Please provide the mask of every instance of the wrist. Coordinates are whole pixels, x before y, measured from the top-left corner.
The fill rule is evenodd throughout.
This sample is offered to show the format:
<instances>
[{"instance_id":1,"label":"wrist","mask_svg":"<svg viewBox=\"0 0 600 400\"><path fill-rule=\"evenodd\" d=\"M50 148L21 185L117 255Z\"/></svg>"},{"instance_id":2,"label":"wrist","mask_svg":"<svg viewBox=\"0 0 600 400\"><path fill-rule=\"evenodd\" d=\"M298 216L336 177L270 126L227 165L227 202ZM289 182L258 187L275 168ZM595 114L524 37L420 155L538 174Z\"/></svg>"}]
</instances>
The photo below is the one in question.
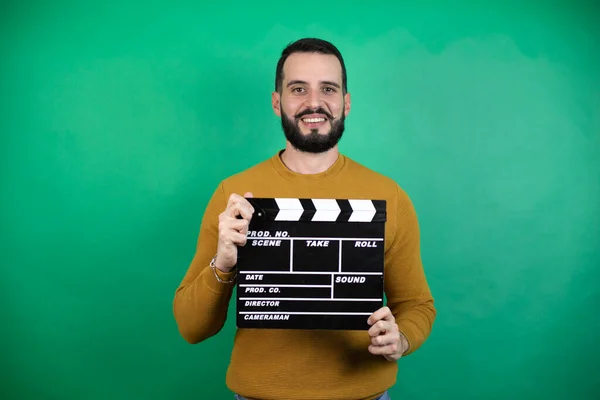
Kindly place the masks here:
<instances>
[{"instance_id":1,"label":"wrist","mask_svg":"<svg viewBox=\"0 0 600 400\"><path fill-rule=\"evenodd\" d=\"M218 257L219 256L215 255L210 264L221 272L226 274L231 272L235 269L235 265L230 267L227 267L223 265L221 261Z\"/></svg>"},{"instance_id":2,"label":"wrist","mask_svg":"<svg viewBox=\"0 0 600 400\"><path fill-rule=\"evenodd\" d=\"M210 266L216 279L218 282L227 284L230 283L234 283L237 275L234 267L226 271L224 271L217 267L217 256L215 255L210 262Z\"/></svg>"},{"instance_id":3,"label":"wrist","mask_svg":"<svg viewBox=\"0 0 600 400\"><path fill-rule=\"evenodd\" d=\"M400 337L401 351L401 355L404 355L409 349L409 343L405 335L401 332L400 333Z\"/></svg>"}]
</instances>

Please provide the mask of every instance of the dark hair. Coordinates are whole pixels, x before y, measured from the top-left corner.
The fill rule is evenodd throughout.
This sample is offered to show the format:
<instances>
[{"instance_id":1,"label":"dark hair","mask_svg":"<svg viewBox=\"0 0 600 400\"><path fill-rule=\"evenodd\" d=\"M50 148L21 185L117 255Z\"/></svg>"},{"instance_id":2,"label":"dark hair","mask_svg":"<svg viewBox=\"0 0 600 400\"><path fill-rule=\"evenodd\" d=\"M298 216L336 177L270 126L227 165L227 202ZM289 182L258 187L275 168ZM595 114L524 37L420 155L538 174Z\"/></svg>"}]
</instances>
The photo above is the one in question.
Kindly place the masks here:
<instances>
[{"instance_id":1,"label":"dark hair","mask_svg":"<svg viewBox=\"0 0 600 400\"><path fill-rule=\"evenodd\" d=\"M335 55L341 64L342 74L342 88L344 93L347 92L347 78L345 64L342 56L339 50L330 42L316 38L302 38L286 46L282 52L276 68L275 87L276 91L280 92L283 79L283 66L288 57L293 53L299 52L327 54Z\"/></svg>"}]
</instances>

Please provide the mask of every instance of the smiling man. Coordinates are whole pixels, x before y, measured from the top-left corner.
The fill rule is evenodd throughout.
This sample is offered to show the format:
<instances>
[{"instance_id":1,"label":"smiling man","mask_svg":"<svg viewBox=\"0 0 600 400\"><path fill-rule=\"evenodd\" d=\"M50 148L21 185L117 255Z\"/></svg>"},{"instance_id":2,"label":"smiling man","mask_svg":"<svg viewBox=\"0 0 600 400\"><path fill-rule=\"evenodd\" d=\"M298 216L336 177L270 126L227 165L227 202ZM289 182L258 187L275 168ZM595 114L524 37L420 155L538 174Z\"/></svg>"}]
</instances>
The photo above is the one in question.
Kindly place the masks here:
<instances>
[{"instance_id":1,"label":"smiling man","mask_svg":"<svg viewBox=\"0 0 600 400\"><path fill-rule=\"evenodd\" d=\"M280 117L286 140L285 147L270 158L222 181L213 193L203 216L195 254L174 298L174 314L181 336L190 343L200 343L217 334L224 325L236 278L237 248L245 244L249 224L255 211L246 198L253 196L264 197L386 199L387 217L384 246L384 285L388 304L368 317L369 331L357 331L237 329L227 375L227 384L237 399L312 399L390 399L388 389L395 384L399 359L416 351L425 341L431 332L436 312L421 260L419 227L415 210L409 196L393 180L362 165L342 154L338 149L351 103L344 60L336 47L325 40L307 38L294 42L284 49L277 65L272 103L275 114Z\"/></svg>"}]
</instances>

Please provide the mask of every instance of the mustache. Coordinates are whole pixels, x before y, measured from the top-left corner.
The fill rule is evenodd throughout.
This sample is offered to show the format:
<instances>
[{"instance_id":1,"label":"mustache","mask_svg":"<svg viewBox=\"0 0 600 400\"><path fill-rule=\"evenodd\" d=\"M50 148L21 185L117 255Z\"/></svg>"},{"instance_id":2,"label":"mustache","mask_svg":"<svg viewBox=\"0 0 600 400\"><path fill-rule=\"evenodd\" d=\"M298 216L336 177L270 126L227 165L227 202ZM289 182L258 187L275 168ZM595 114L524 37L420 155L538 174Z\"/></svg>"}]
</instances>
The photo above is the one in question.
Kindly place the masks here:
<instances>
[{"instance_id":1,"label":"mustache","mask_svg":"<svg viewBox=\"0 0 600 400\"><path fill-rule=\"evenodd\" d=\"M317 107L319 108L312 109L308 109L296 114L295 118L298 119L306 115L315 114L322 114L326 116L329 120L333 120L333 116L321 107Z\"/></svg>"}]
</instances>

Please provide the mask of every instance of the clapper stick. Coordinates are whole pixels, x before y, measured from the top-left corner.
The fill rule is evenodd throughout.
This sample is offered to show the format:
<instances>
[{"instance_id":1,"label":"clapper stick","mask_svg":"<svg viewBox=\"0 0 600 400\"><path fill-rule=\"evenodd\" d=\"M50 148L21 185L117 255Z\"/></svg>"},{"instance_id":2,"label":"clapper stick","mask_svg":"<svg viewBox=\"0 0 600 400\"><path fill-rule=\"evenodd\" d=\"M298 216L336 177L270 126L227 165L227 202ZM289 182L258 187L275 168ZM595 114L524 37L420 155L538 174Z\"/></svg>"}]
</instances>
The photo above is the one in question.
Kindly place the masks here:
<instances>
[{"instance_id":1,"label":"clapper stick","mask_svg":"<svg viewBox=\"0 0 600 400\"><path fill-rule=\"evenodd\" d=\"M386 212L386 202L382 200L355 199L255 198L248 198L255 211L249 226L246 244L238 249L237 328L366 330L368 316L383 305L384 265L384 247Z\"/></svg>"}]
</instances>

